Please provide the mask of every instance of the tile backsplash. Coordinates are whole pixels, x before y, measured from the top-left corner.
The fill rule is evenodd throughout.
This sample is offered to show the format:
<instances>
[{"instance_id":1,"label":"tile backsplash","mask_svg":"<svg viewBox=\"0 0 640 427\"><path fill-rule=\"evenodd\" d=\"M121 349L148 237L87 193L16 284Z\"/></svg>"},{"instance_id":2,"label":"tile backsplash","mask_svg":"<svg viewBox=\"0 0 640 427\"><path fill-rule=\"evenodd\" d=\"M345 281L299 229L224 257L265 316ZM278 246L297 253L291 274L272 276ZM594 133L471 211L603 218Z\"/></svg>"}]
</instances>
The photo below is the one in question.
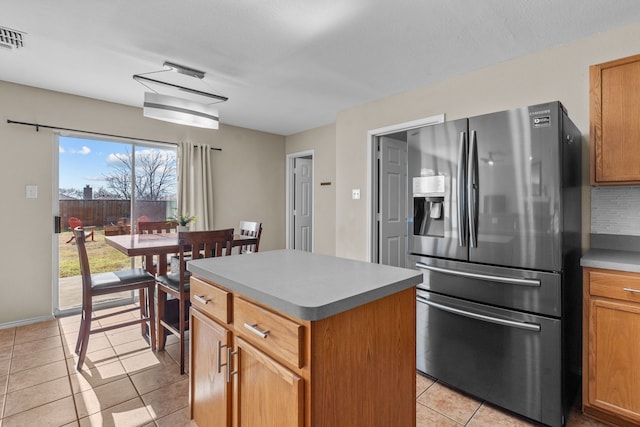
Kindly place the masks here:
<instances>
[{"instance_id":1,"label":"tile backsplash","mask_svg":"<svg viewBox=\"0 0 640 427\"><path fill-rule=\"evenodd\" d=\"M609 187L591 187L591 233L598 234L631 235L640 235L640 186L613 186Z\"/></svg>"}]
</instances>

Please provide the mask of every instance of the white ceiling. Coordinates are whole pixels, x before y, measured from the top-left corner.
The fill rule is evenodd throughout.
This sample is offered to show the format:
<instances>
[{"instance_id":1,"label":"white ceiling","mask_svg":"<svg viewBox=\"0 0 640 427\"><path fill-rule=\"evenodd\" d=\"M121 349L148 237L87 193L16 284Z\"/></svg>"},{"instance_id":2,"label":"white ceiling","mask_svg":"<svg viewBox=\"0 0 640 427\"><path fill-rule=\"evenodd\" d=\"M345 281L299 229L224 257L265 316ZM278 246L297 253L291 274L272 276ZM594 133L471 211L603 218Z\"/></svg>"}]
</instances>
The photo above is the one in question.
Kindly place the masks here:
<instances>
[{"instance_id":1,"label":"white ceiling","mask_svg":"<svg viewBox=\"0 0 640 427\"><path fill-rule=\"evenodd\" d=\"M203 81L168 72L184 84L228 96L230 100L219 105L221 123L287 135L333 122L338 111L379 98L441 80L640 20L640 0L219 0L31 0L3 1L0 5L0 25L27 33L24 47L16 50L0 49L0 80L141 107L145 87L133 80L131 75L161 70L166 60L207 72Z\"/></svg>"}]
</instances>

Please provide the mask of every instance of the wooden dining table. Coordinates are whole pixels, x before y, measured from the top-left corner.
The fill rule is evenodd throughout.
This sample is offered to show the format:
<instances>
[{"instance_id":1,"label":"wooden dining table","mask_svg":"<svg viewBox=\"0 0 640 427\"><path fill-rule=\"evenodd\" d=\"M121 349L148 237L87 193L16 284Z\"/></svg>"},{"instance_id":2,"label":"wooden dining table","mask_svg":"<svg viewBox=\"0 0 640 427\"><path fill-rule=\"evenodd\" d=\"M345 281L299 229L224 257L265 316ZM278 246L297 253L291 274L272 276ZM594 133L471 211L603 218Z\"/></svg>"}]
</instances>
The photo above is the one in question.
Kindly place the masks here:
<instances>
[{"instance_id":1,"label":"wooden dining table","mask_svg":"<svg viewBox=\"0 0 640 427\"><path fill-rule=\"evenodd\" d=\"M178 253L179 249L179 244L178 233L160 233L156 234L139 234L123 235L105 236L105 242L114 248L130 257L139 256L143 256L143 268L153 274L163 275L167 273L167 254ZM257 237L235 234L232 243L232 247L258 244ZM158 256L158 260L157 265L153 262L155 256Z\"/></svg>"},{"instance_id":2,"label":"wooden dining table","mask_svg":"<svg viewBox=\"0 0 640 427\"><path fill-rule=\"evenodd\" d=\"M152 274L162 275L167 273L167 254L179 253L179 240L178 233L159 233L155 234L137 234L105 236L105 243L130 257L143 256L143 268ZM235 234L232 243L232 247L242 247L246 245L253 245L258 243L258 237ZM148 340L148 326L143 322L142 333ZM146 301L144 293L144 289L140 289L139 301ZM152 262L157 255L157 263Z\"/></svg>"}]
</instances>

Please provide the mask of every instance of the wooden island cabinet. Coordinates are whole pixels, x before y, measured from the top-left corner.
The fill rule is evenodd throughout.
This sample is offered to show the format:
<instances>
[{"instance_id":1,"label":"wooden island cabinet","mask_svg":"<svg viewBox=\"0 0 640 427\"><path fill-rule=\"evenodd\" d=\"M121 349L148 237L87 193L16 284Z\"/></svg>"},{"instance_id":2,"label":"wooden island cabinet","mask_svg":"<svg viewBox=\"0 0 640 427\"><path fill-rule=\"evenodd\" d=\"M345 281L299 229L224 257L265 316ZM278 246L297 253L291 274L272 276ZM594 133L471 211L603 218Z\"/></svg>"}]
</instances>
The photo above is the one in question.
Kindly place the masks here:
<instances>
[{"instance_id":1,"label":"wooden island cabinet","mask_svg":"<svg viewBox=\"0 0 640 427\"><path fill-rule=\"evenodd\" d=\"M583 413L617 426L640 426L640 273L593 268L584 268L583 339Z\"/></svg>"},{"instance_id":2,"label":"wooden island cabinet","mask_svg":"<svg viewBox=\"0 0 640 427\"><path fill-rule=\"evenodd\" d=\"M415 426L415 285L421 281L420 272L293 251L274 251L235 257L225 257L204 262L193 262L191 283L190 396L192 424L197 426L236 427L272 426L276 427ZM318 288L324 282L325 289Z\"/></svg>"}]
</instances>

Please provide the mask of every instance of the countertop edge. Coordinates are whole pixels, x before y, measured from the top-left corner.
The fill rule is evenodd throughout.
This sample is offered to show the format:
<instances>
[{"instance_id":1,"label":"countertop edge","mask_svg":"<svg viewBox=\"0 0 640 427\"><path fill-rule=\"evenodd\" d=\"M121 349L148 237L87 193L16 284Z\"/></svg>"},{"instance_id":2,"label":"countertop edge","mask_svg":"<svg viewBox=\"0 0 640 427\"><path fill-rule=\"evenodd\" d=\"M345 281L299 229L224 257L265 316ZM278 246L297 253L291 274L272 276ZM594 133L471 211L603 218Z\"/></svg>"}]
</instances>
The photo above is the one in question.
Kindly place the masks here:
<instances>
[{"instance_id":1,"label":"countertop edge","mask_svg":"<svg viewBox=\"0 0 640 427\"><path fill-rule=\"evenodd\" d=\"M586 254L582 256L580 263L581 267L587 267L640 273L640 253L633 251L626 251L594 248L589 250Z\"/></svg>"},{"instance_id":2,"label":"countertop edge","mask_svg":"<svg viewBox=\"0 0 640 427\"><path fill-rule=\"evenodd\" d=\"M190 263L189 271L194 275L221 285L231 291L247 297L267 306L302 320L311 321L320 320L377 300L405 290L417 285L422 282L422 273L418 271L406 270L405 277L395 282L353 295L338 301L333 301L326 304L311 307L303 306L281 298L269 293L262 292L258 289L243 284L218 274L210 270L204 269L195 264Z\"/></svg>"}]
</instances>

